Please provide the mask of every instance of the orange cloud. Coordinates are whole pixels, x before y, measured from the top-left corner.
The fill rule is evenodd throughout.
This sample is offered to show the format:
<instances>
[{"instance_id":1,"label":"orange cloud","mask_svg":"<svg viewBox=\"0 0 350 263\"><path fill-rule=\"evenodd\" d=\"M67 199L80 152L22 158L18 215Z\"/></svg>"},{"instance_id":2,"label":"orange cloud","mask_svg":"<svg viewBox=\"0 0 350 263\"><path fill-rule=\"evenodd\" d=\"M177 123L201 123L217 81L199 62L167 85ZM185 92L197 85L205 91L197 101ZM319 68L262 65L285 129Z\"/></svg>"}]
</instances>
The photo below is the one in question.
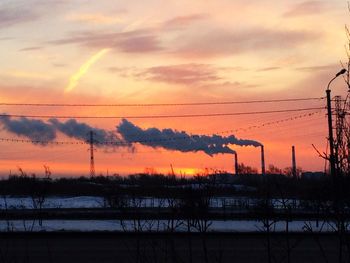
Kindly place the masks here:
<instances>
[{"instance_id":1,"label":"orange cloud","mask_svg":"<svg viewBox=\"0 0 350 263\"><path fill-rule=\"evenodd\" d=\"M296 4L293 8L292 8L284 14L284 16L289 17L293 17L305 15L311 15L315 14L317 15L321 12L325 10L325 6L323 2L321 1L306 1L304 2Z\"/></svg>"}]
</instances>

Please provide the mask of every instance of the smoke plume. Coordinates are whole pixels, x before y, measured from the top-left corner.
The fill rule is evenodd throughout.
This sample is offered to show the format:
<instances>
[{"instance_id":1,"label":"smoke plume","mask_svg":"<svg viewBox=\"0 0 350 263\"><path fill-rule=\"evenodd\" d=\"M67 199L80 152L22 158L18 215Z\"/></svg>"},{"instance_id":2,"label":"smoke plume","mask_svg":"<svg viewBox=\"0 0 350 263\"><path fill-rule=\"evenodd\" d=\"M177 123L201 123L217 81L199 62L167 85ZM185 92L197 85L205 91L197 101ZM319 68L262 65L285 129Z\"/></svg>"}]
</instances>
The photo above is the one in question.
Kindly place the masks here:
<instances>
[{"instance_id":1,"label":"smoke plume","mask_svg":"<svg viewBox=\"0 0 350 263\"><path fill-rule=\"evenodd\" d=\"M49 121L55 129L59 131L69 137L81 140L87 141L90 131L94 132L94 141L97 146L102 143L107 142L113 142L115 143L110 145L119 145L124 142L115 134L113 132L107 131L103 129L95 128L89 125L84 123L78 122L74 119L70 119L65 122L62 122L56 119L50 119Z\"/></svg>"},{"instance_id":2,"label":"smoke plume","mask_svg":"<svg viewBox=\"0 0 350 263\"><path fill-rule=\"evenodd\" d=\"M1 126L7 131L16 135L27 137L28 139L33 141L33 144L40 144L44 145L56 139L57 131L71 138L84 141L89 141L89 133L92 131L94 135L94 143L98 146L125 146L130 147L130 144L126 143L113 132L93 127L85 123L78 122L74 119L70 119L65 122L62 122L57 119L51 119L47 122L40 120L27 118L23 117L14 119L8 116L2 116L0 119Z\"/></svg>"},{"instance_id":3,"label":"smoke plume","mask_svg":"<svg viewBox=\"0 0 350 263\"><path fill-rule=\"evenodd\" d=\"M217 135L208 136L206 135L190 135L183 131L178 131L170 129L166 129L160 130L156 128L149 128L144 130L125 119L123 119L121 123L117 126L117 130L127 143L140 143L155 148L161 147L170 150L175 150L183 152L195 152L202 151L211 156L221 153L222 154L233 154L236 152L229 148L228 145L251 146L257 147L261 145L260 143L252 140L246 140L238 139L233 135L225 137Z\"/></svg>"},{"instance_id":4,"label":"smoke plume","mask_svg":"<svg viewBox=\"0 0 350 263\"><path fill-rule=\"evenodd\" d=\"M51 119L47 122L23 117L18 119L13 119L8 116L0 117L0 123L6 131L13 133L19 136L24 136L32 140L34 144L40 144L44 145L56 139L57 131L71 138L84 141L88 141L91 130L94 135L94 142L96 146L125 147L132 149L133 144L138 143L155 148L162 148L170 150L185 152L197 152L201 151L211 156L218 154L233 154L236 152L228 146L230 145L249 146L257 147L262 145L259 142L251 140L239 139L232 135L228 136L212 135L192 135L185 132L168 129L161 130L156 128L143 129L137 126L125 119L122 120L117 127L117 131L119 134L109 131L103 129L95 128L85 123L78 122L74 119L70 119L64 122L57 119Z\"/></svg>"},{"instance_id":5,"label":"smoke plume","mask_svg":"<svg viewBox=\"0 0 350 263\"><path fill-rule=\"evenodd\" d=\"M34 141L41 141L41 144L45 144L45 142L53 141L56 137L56 133L55 128L51 125L40 120L33 119L29 119L24 117L17 119L12 119L7 116L0 117L0 122L5 130L9 132L13 133L19 136L24 136L28 138L33 141L36 145L38 143Z\"/></svg>"}]
</instances>

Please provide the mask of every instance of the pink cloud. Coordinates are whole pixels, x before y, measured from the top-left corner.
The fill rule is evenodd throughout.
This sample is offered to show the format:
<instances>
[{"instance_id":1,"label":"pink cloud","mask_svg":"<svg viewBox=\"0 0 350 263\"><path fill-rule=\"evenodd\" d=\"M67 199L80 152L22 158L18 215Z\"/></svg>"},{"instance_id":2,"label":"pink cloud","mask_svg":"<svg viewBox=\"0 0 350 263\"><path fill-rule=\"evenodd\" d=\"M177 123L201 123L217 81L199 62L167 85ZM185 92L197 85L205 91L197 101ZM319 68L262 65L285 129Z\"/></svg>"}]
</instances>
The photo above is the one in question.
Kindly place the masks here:
<instances>
[{"instance_id":1,"label":"pink cloud","mask_svg":"<svg viewBox=\"0 0 350 263\"><path fill-rule=\"evenodd\" d=\"M221 79L218 75L217 70L209 65L201 64L192 64L182 64L178 65L162 66L152 67L138 74L138 77L144 78L148 80L173 84L196 85L198 84L217 81Z\"/></svg>"},{"instance_id":2,"label":"pink cloud","mask_svg":"<svg viewBox=\"0 0 350 263\"><path fill-rule=\"evenodd\" d=\"M313 41L319 41L321 33L314 31L286 30L277 30L269 28L264 28L230 29L223 29L214 24L210 28L204 27L200 30L195 32L189 28L189 30L178 30L184 28L194 22L203 19L208 16L204 14L195 14L195 15L176 17L163 23L160 27L155 27L145 28L127 32L93 31L88 31L72 32L66 37L48 42L57 45L73 44L93 48L110 48L121 52L130 53L139 53L162 52L171 56L174 55L182 57L201 57L224 56L254 51L256 50L266 52L273 50L289 50L305 43ZM172 40L167 42L168 34L171 34Z\"/></svg>"},{"instance_id":3,"label":"pink cloud","mask_svg":"<svg viewBox=\"0 0 350 263\"><path fill-rule=\"evenodd\" d=\"M338 66L340 69L340 66L335 64L330 64L326 65L322 65L312 66L299 67L295 69L299 71L312 72L324 71L326 70L331 72L332 70L336 70Z\"/></svg>"},{"instance_id":4,"label":"pink cloud","mask_svg":"<svg viewBox=\"0 0 350 263\"><path fill-rule=\"evenodd\" d=\"M190 25L198 21L207 19L209 16L208 14L200 13L199 14L195 14L184 16L178 16L166 21L163 23L163 27L172 29L177 28L182 28Z\"/></svg>"},{"instance_id":5,"label":"pink cloud","mask_svg":"<svg viewBox=\"0 0 350 263\"><path fill-rule=\"evenodd\" d=\"M32 47L28 47L20 49L19 51L34 51L43 49L43 47L39 46L30 46Z\"/></svg>"},{"instance_id":6,"label":"pink cloud","mask_svg":"<svg viewBox=\"0 0 350 263\"><path fill-rule=\"evenodd\" d=\"M8 3L1 3L0 14L0 28L18 25L19 24L23 24L32 22L38 20L54 11L57 12L58 8L59 8L66 4L66 0L54 0L50 1L40 0L30 0L26 1L8 1Z\"/></svg>"},{"instance_id":7,"label":"pink cloud","mask_svg":"<svg viewBox=\"0 0 350 263\"><path fill-rule=\"evenodd\" d=\"M325 6L323 2L321 1L307 1L297 4L291 9L284 14L284 16L289 17L301 16L305 15L309 15L318 14L323 11L325 10Z\"/></svg>"},{"instance_id":8,"label":"pink cloud","mask_svg":"<svg viewBox=\"0 0 350 263\"><path fill-rule=\"evenodd\" d=\"M107 70L112 73L117 74L122 77L127 78L132 78L143 81L145 80L155 82L160 82L170 84L199 87L204 89L225 88L248 88L257 87L257 85L248 83L243 83L235 81L231 81L221 76L221 73L226 72L237 72L246 71L247 69L236 67L216 67L209 64L205 64L187 63L189 64L166 65L147 68L143 69L132 67L109 67Z\"/></svg>"},{"instance_id":9,"label":"pink cloud","mask_svg":"<svg viewBox=\"0 0 350 263\"><path fill-rule=\"evenodd\" d=\"M162 49L160 42L157 35L150 30L146 29L142 30L138 30L127 32L116 33L87 31L88 32L84 32L72 33L69 37L52 41L49 43L57 45L75 44L92 48L111 48L127 53L135 53L150 52L161 51Z\"/></svg>"},{"instance_id":10,"label":"pink cloud","mask_svg":"<svg viewBox=\"0 0 350 263\"><path fill-rule=\"evenodd\" d=\"M319 40L321 34L316 32L302 31L285 31L260 28L243 30L234 32L233 31L216 29L209 32L199 33L192 36L184 37L179 37L176 44L177 49L173 52L179 56L192 57L196 57L219 56L236 54L254 51L257 50L262 51L281 50L293 48L306 42Z\"/></svg>"}]
</instances>

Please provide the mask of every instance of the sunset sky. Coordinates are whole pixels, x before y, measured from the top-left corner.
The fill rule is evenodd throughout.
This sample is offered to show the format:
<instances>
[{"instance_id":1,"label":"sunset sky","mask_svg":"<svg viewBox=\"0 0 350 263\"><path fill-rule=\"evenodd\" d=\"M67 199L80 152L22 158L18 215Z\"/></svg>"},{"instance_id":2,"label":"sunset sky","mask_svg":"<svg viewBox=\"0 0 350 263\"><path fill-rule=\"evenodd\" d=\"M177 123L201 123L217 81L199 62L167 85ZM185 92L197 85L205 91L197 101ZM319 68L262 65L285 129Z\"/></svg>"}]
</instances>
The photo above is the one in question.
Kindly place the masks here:
<instances>
[{"instance_id":1,"label":"sunset sky","mask_svg":"<svg viewBox=\"0 0 350 263\"><path fill-rule=\"evenodd\" d=\"M172 0L123 1L111 0L92 1L84 0L1 0L0 5L0 103L138 104L216 102L323 97L327 83L341 68L341 61L346 62L346 49L347 39L344 28L350 16L346 0L309 1L287 0L208 0L204 1ZM298 164L305 170L324 170L324 162L311 147L313 143L321 152L326 151L327 128L325 110L301 112L189 118L163 118L125 119L143 129L153 128L183 131L189 134L230 136L257 141L265 145L266 163L283 168L291 165L291 146L295 144ZM183 152L145 146L137 143L127 147L98 147L95 153L96 172L104 174L142 172L146 168L153 168L160 172L169 172L171 163L177 173L193 174L208 168L233 172L233 154L219 154L211 156L203 152ZM226 105L135 107L58 107L0 106L2 113L25 115L116 116L206 114L282 110L325 106L325 99L293 102L240 104ZM0 175L4 176L20 167L29 173L43 174L43 165L49 165L54 175L89 175L89 158L88 145L35 145L28 143L0 142ZM239 162L260 168L260 149L253 146L228 145L238 153ZM77 119L95 128L116 132L122 118L109 119ZM346 95L345 82L340 77L332 84L332 95ZM11 131L2 124L0 138L29 139ZM73 141L58 131L54 141ZM275 122L306 114L312 115L279 123ZM258 128L244 129L254 125ZM269 121L273 124L261 126Z\"/></svg>"}]
</instances>

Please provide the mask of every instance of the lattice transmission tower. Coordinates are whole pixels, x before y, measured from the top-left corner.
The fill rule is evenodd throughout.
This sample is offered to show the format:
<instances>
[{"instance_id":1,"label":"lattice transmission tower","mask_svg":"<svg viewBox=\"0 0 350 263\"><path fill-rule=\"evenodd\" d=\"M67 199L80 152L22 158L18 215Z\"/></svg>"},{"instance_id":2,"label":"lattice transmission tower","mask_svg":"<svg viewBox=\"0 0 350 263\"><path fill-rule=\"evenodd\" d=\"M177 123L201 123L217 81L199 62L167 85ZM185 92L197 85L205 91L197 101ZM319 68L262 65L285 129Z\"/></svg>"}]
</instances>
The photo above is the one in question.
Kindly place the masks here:
<instances>
[{"instance_id":1,"label":"lattice transmission tower","mask_svg":"<svg viewBox=\"0 0 350 263\"><path fill-rule=\"evenodd\" d=\"M89 133L89 141L90 149L89 147L90 155L90 176L91 178L95 177L95 171L94 154L94 133L95 132L91 131Z\"/></svg>"},{"instance_id":2,"label":"lattice transmission tower","mask_svg":"<svg viewBox=\"0 0 350 263\"><path fill-rule=\"evenodd\" d=\"M335 134L336 134L334 142L335 154L335 158L336 170L338 175L350 175L350 122L349 118L350 108L350 103L348 99L343 100L341 96L336 96L334 99L334 103L335 107L334 111L335 119Z\"/></svg>"}]
</instances>

